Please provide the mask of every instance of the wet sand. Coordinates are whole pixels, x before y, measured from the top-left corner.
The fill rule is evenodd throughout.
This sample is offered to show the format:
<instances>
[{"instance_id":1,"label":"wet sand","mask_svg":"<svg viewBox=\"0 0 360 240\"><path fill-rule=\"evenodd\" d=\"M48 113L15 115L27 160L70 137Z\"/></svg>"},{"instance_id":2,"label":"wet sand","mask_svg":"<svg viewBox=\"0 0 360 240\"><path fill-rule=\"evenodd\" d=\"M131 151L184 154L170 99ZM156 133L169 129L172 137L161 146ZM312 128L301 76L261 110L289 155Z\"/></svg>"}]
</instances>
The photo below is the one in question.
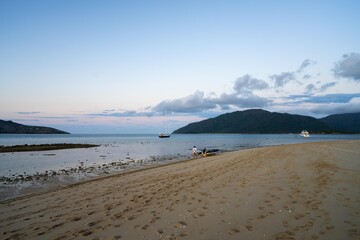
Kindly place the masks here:
<instances>
[{"instance_id":1,"label":"wet sand","mask_svg":"<svg viewBox=\"0 0 360 240\"><path fill-rule=\"evenodd\" d=\"M202 158L102 178L30 195L0 203L0 239L198 239L360 239L360 141L337 141L299 144L251 149L228 153L217 156Z\"/></svg>"}]
</instances>

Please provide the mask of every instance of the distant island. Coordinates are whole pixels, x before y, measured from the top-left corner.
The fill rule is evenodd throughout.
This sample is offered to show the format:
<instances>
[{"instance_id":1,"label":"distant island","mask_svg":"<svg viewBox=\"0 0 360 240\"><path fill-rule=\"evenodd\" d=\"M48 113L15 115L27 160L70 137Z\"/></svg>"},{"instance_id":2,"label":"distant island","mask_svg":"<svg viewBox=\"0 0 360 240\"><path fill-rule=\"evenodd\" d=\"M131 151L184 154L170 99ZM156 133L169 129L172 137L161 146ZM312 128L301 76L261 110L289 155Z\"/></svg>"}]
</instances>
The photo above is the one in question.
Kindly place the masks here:
<instances>
[{"instance_id":1,"label":"distant island","mask_svg":"<svg viewBox=\"0 0 360 240\"><path fill-rule=\"evenodd\" d=\"M10 121L8 121L0 120L0 134L69 134L68 132L62 131L54 128L38 126L30 126L24 125Z\"/></svg>"},{"instance_id":2,"label":"distant island","mask_svg":"<svg viewBox=\"0 0 360 240\"><path fill-rule=\"evenodd\" d=\"M307 116L284 113L271 112L260 109L250 109L252 110L239 111L223 114L216 117L198 122L191 123L184 127L180 128L173 132L173 134L186 134L209 133L235 133L258 134L274 134L295 133L299 133L303 130L306 130L311 133L360 133L360 113L354 113L331 115L324 118L317 119L313 117Z\"/></svg>"}]
</instances>

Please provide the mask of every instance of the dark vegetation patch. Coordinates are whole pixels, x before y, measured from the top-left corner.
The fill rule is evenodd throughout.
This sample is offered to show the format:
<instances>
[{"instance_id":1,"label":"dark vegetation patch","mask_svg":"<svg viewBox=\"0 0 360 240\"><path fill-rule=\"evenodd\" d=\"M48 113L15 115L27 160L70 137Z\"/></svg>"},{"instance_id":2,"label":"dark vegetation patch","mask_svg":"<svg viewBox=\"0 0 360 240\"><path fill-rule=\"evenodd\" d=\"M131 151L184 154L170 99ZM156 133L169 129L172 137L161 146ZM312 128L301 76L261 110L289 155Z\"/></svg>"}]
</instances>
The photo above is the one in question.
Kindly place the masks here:
<instances>
[{"instance_id":1,"label":"dark vegetation patch","mask_svg":"<svg viewBox=\"0 0 360 240\"><path fill-rule=\"evenodd\" d=\"M97 147L101 145L87 144L75 144L61 143L59 144L50 144L30 145L24 145L4 146L0 146L0 153L11 152L17 152L36 151L41 151L58 150L65 149L84 148L88 148Z\"/></svg>"}]
</instances>

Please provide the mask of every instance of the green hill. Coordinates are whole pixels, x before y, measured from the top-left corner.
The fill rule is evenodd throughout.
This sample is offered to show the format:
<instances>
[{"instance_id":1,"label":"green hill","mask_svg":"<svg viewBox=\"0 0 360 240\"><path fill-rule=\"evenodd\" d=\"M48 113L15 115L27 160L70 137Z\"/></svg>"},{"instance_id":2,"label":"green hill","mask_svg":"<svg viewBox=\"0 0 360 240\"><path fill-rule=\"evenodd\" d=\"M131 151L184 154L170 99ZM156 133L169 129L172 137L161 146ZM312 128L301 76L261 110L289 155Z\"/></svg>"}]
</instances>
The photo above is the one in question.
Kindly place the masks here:
<instances>
[{"instance_id":1,"label":"green hill","mask_svg":"<svg viewBox=\"0 0 360 240\"><path fill-rule=\"evenodd\" d=\"M341 114L331 115L321 119L320 120L325 123L332 128L338 131L346 132L351 133L360 133L360 113L347 113L345 114Z\"/></svg>"},{"instance_id":2,"label":"green hill","mask_svg":"<svg viewBox=\"0 0 360 240\"><path fill-rule=\"evenodd\" d=\"M10 121L8 121L0 120L0 134L69 134L69 133L53 128L37 126L29 126L20 124Z\"/></svg>"},{"instance_id":3,"label":"green hill","mask_svg":"<svg viewBox=\"0 0 360 240\"><path fill-rule=\"evenodd\" d=\"M323 121L312 117L292 114L271 112L259 109L252 109L254 110L239 111L223 114L217 117L204 120L199 122L191 123L186 126L174 131L174 134L193 133L259 133L263 134L278 133L299 133L303 130L307 130L311 133L316 133L342 131L341 129L335 129L329 126Z\"/></svg>"}]
</instances>

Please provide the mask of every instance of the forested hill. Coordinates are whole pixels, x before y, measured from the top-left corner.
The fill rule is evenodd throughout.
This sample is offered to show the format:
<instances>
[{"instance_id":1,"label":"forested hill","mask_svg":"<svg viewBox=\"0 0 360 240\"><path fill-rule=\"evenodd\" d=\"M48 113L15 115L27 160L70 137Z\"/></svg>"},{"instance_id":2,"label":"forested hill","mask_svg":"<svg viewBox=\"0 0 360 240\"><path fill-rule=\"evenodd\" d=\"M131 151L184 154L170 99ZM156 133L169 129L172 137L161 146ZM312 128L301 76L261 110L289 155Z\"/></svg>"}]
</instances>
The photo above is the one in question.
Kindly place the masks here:
<instances>
[{"instance_id":1,"label":"forested hill","mask_svg":"<svg viewBox=\"0 0 360 240\"><path fill-rule=\"evenodd\" d=\"M0 134L69 134L69 133L53 128L37 126L29 126L20 124L10 121L8 121L0 120Z\"/></svg>"},{"instance_id":2,"label":"forested hill","mask_svg":"<svg viewBox=\"0 0 360 240\"><path fill-rule=\"evenodd\" d=\"M360 133L360 113L347 113L345 114L339 114L331 115L321 119L320 120L325 123L332 128L338 131L353 133Z\"/></svg>"},{"instance_id":3,"label":"forested hill","mask_svg":"<svg viewBox=\"0 0 360 240\"><path fill-rule=\"evenodd\" d=\"M322 121L322 120L307 116L283 113L271 112L259 109L251 109L253 110L239 111L219 115L218 117L212 118L198 122L192 123L175 131L174 134L191 133L254 133L268 134L272 133L276 134L285 133L298 133L303 130L307 130L311 133L321 133L344 132L348 132L339 127L335 129L335 124L329 125L326 120Z\"/></svg>"}]
</instances>

